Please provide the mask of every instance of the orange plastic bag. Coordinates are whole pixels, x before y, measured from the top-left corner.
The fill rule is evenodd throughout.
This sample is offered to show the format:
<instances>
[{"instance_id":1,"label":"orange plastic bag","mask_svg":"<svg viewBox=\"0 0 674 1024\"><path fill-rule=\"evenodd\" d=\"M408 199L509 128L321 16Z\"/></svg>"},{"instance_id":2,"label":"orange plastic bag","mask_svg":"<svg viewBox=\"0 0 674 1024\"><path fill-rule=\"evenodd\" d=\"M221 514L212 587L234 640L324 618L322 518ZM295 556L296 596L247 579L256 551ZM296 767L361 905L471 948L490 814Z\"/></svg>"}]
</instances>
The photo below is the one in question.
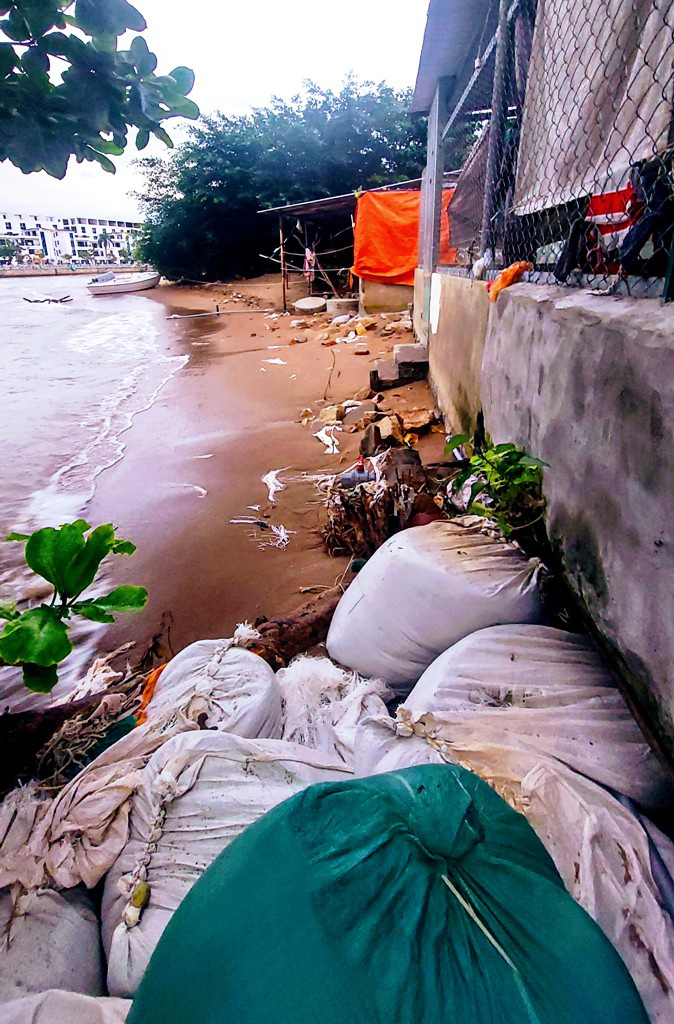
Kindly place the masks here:
<instances>
[{"instance_id":1,"label":"orange plastic bag","mask_svg":"<svg viewBox=\"0 0 674 1024\"><path fill-rule=\"evenodd\" d=\"M487 284L487 289L490 301L495 302L499 293L510 285L519 281L525 272L533 270L533 264L525 261L519 261L511 265L500 272L497 278Z\"/></svg>"}]
</instances>

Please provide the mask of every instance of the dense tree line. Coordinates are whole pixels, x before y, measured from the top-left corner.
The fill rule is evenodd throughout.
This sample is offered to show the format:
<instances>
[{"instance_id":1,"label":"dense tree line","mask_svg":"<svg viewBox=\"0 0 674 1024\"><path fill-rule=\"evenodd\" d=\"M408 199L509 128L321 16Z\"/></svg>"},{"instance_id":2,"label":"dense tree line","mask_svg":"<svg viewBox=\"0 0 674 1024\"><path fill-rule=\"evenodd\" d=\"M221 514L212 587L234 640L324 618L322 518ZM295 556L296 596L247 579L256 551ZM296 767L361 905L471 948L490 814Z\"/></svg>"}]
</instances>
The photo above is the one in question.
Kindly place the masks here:
<instances>
[{"instance_id":1,"label":"dense tree line","mask_svg":"<svg viewBox=\"0 0 674 1024\"><path fill-rule=\"evenodd\" d=\"M359 83L350 77L337 93L307 82L302 93L287 101L275 97L268 106L243 116L216 115L203 118L190 130L189 138L165 160L148 158L141 161L146 184L140 197L148 227L141 246L142 256L171 278L222 279L235 274L252 274L267 269L258 253L273 250L276 226L272 220L257 215L262 208L332 195L420 176L425 160L425 122L408 116L409 94L381 84Z\"/></svg>"}]
</instances>

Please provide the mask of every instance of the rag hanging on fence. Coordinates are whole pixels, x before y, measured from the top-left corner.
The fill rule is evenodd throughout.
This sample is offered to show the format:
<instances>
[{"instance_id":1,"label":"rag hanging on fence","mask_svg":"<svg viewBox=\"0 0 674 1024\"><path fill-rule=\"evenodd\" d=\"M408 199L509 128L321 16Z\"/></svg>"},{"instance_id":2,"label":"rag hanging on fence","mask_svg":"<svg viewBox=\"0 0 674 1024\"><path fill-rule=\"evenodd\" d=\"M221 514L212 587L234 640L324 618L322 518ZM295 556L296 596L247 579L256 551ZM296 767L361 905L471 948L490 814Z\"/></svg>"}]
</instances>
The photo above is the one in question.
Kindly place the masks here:
<instances>
[{"instance_id":1,"label":"rag hanging on fence","mask_svg":"<svg viewBox=\"0 0 674 1024\"><path fill-rule=\"evenodd\" d=\"M428 765L366 779L313 786L271 811L231 844L192 889L166 929L134 1001L128 1024L219 1024L223 1022L279 1024L415 1024L420 1021L459 1024L606 1024L646 1024L647 1018L633 984L617 953L585 912L567 895L552 863L530 826L476 776L457 767Z\"/></svg>"},{"instance_id":2,"label":"rag hanging on fence","mask_svg":"<svg viewBox=\"0 0 674 1024\"><path fill-rule=\"evenodd\" d=\"M414 270L418 264L418 247L420 204L420 191L401 190L385 192L365 192L357 202L354 236L354 262L352 273L367 280L387 284L414 285ZM440 263L454 263L456 252L451 248L449 211L454 189L443 189L440 246Z\"/></svg>"}]
</instances>

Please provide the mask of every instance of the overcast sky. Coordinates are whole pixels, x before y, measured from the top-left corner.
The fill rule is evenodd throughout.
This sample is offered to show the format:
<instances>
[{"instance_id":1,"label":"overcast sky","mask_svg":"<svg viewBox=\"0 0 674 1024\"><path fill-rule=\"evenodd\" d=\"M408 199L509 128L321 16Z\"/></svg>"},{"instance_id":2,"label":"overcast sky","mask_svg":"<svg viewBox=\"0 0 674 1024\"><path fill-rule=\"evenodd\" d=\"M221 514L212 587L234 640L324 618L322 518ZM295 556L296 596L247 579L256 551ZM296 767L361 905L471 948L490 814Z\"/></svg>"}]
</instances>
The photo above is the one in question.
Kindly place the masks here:
<instances>
[{"instance_id":1,"label":"overcast sky","mask_svg":"<svg viewBox=\"0 0 674 1024\"><path fill-rule=\"evenodd\" d=\"M263 105L273 93L289 97L307 77L325 87L338 88L346 73L352 70L361 79L384 81L396 87L413 86L420 51L428 0L372 0L319 6L314 0L249 0L235 4L224 0L134 0L149 24L144 37L159 59L158 72L165 73L181 63L194 69L197 79L192 96L205 114L218 109L226 113L243 113L252 106ZM111 217L136 217L138 207L126 194L137 186L137 173L130 165L133 147L130 142L130 155L117 159L118 173L110 176L95 164L71 162L65 179L59 182L42 172L26 176L5 162L0 164L0 208L10 212ZM165 148L156 141L146 152L161 153ZM167 122L168 131L174 135L177 122Z\"/></svg>"}]
</instances>

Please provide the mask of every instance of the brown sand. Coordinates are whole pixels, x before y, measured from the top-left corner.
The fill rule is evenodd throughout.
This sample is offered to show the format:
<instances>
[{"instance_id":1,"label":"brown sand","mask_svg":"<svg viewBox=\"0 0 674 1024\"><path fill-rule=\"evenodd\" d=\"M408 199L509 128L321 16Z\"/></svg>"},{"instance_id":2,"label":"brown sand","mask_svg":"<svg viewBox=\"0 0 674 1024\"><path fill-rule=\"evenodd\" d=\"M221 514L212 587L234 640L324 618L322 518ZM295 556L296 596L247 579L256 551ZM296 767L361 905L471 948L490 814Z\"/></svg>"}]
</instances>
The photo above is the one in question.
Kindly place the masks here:
<instances>
[{"instance_id":1,"label":"brown sand","mask_svg":"<svg viewBox=\"0 0 674 1024\"><path fill-rule=\"evenodd\" d=\"M367 383L372 362L390 352L393 341L368 332L369 356L355 356L352 344L325 348L315 338L304 344L290 345L291 336L305 330L288 326L295 315L279 319L276 331L262 313L252 311L228 316L179 321L166 325L175 331L174 351L190 353L190 363L165 386L152 408L138 415L124 437L127 449L122 460L100 477L97 492L88 513L91 522L114 521L121 535L130 537L139 547L132 559L116 559L111 574L112 585L125 581L146 585L151 596L146 610L137 616L125 617L101 637L100 648L108 650L127 639L137 640L139 650L156 630L164 611L172 613L172 644L175 651L200 638L229 636L238 622L286 613L306 599L302 587L333 585L346 568L347 560L327 557L318 534L324 517L321 498L312 482L290 483L271 506L262 476L271 470L284 469L284 475L334 473L354 464L360 434L339 433L341 454L329 456L310 428L299 423L300 410L309 407L316 413L325 405L350 398ZM148 294L167 305L167 312L209 311L224 294L255 295L263 307L279 301L279 279L269 277L231 287L161 287ZM248 526L229 524L235 516L257 514L246 507L258 504L272 522L294 531L287 549L262 548L248 536ZM387 394L392 406L416 408L433 403L426 384L415 384ZM437 433L422 440L422 457L439 458L443 440ZM245 299L224 308L246 309ZM265 363L269 358L282 358L285 365ZM332 370L327 402L322 400ZM201 498L194 485L208 492Z\"/></svg>"}]
</instances>

